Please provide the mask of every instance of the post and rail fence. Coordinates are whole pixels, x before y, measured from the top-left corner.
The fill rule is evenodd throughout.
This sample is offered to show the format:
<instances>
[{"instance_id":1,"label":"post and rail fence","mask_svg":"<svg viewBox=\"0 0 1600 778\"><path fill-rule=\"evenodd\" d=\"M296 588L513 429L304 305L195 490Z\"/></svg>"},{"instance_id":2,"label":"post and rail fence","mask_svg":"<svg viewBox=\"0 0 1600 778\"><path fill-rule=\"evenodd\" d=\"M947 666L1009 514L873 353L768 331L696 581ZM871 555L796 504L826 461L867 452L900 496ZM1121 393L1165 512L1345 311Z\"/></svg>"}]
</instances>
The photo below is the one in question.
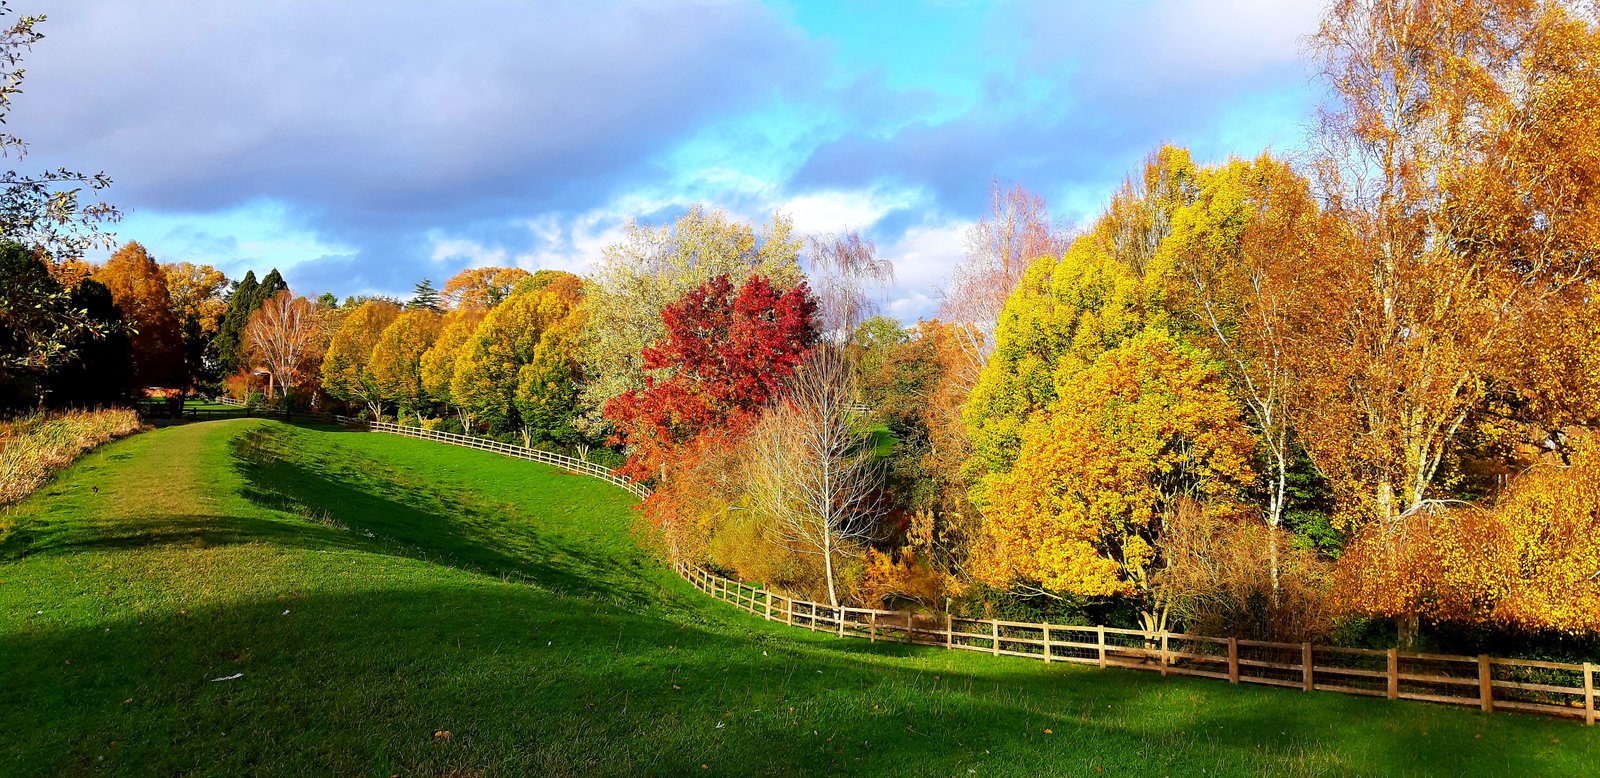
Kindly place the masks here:
<instances>
[{"instance_id":1,"label":"post and rail fence","mask_svg":"<svg viewBox=\"0 0 1600 778\"><path fill-rule=\"evenodd\" d=\"M1596 721L1596 680L1600 664L1559 662L1426 653L1253 640L1097 626L1024 622L822 604L722 577L697 566L674 563L676 573L704 593L767 620L834 635L970 651L1041 661L1154 671L1164 675L1191 676L1230 682L1477 707L1486 712L1502 710L1577 718L1592 726ZM583 460L483 438L395 424L334 417L340 423L516 457L603 479L643 499L651 490L606 468Z\"/></svg>"}]
</instances>

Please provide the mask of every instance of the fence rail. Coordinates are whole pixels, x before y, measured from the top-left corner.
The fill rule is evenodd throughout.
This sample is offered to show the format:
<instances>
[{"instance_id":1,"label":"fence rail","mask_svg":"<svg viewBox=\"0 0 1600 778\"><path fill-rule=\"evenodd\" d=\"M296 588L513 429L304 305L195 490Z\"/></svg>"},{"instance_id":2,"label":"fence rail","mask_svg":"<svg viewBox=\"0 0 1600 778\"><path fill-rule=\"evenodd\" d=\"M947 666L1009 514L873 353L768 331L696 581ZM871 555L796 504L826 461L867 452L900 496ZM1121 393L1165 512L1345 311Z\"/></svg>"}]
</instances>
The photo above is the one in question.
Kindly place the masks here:
<instances>
[{"instance_id":1,"label":"fence rail","mask_svg":"<svg viewBox=\"0 0 1600 778\"><path fill-rule=\"evenodd\" d=\"M1042 661L1115 667L1252 684L1478 707L1483 711L1506 710L1577 718L1592 726L1596 721L1596 677L1600 665L1474 656L1429 654L1218 637L1095 626L1021 622L829 605L805 600L719 576L697 566L675 563L676 572L699 590L764 619L835 635L971 651ZM377 431L431 440L513 456L600 478L644 499L651 490L598 465L570 457L481 438L393 424L334 417L339 421Z\"/></svg>"}]
</instances>

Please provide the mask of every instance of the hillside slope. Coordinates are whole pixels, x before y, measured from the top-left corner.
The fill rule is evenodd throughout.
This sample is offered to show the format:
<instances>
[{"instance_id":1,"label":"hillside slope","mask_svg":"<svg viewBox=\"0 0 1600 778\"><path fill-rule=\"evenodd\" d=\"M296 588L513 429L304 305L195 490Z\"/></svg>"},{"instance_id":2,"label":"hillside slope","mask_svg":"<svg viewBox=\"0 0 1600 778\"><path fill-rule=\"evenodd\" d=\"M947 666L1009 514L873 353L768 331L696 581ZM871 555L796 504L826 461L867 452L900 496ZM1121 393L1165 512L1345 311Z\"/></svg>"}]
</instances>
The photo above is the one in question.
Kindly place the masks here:
<instances>
[{"instance_id":1,"label":"hillside slope","mask_svg":"<svg viewBox=\"0 0 1600 778\"><path fill-rule=\"evenodd\" d=\"M633 542L631 496L602 482L495 455L408 439L241 420L168 428L104 446L12 511L15 526L0 550L0 775L209 775L824 774L1007 775L1390 774L1581 775L1600 766L1600 736L1569 722L1186 680L845 640L766 623L701 596Z\"/></svg>"}]
</instances>

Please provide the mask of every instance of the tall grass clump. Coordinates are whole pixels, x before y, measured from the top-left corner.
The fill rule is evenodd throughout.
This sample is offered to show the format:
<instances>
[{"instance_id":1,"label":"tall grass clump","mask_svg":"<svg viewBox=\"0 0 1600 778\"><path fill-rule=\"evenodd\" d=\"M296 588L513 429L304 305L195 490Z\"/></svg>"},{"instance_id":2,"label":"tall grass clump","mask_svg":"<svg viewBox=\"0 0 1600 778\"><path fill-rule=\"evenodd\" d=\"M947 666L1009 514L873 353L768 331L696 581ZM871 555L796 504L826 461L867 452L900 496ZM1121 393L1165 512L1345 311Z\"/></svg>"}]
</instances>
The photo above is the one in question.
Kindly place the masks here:
<instances>
[{"instance_id":1,"label":"tall grass clump","mask_svg":"<svg viewBox=\"0 0 1600 778\"><path fill-rule=\"evenodd\" d=\"M59 412L35 413L0 422L0 506L9 505L21 500L45 483L52 475L72 462L82 453L106 442L132 434L142 429L136 412L130 409L108 409L89 411L76 410Z\"/></svg>"}]
</instances>

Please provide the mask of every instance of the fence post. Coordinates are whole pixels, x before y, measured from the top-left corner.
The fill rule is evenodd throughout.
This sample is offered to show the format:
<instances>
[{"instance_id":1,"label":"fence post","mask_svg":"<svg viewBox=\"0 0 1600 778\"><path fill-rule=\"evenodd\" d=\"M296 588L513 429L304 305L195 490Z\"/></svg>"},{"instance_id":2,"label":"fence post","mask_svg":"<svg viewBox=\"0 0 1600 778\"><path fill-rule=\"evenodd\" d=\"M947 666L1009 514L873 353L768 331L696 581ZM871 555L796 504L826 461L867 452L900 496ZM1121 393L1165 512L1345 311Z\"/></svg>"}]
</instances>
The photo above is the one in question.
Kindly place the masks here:
<instances>
[{"instance_id":1,"label":"fence post","mask_svg":"<svg viewBox=\"0 0 1600 778\"><path fill-rule=\"evenodd\" d=\"M906 624L904 640L908 644L913 643L913 614L909 611L905 611L906 620Z\"/></svg>"},{"instance_id":2,"label":"fence post","mask_svg":"<svg viewBox=\"0 0 1600 778\"><path fill-rule=\"evenodd\" d=\"M769 590L764 590L764 618L770 622L772 619L772 592Z\"/></svg>"},{"instance_id":3,"label":"fence post","mask_svg":"<svg viewBox=\"0 0 1600 778\"><path fill-rule=\"evenodd\" d=\"M869 621L869 642L875 642L876 634L876 621L877 611L873 610L870 614Z\"/></svg>"},{"instance_id":4,"label":"fence post","mask_svg":"<svg viewBox=\"0 0 1600 778\"><path fill-rule=\"evenodd\" d=\"M1393 700L1398 698L1399 679L1398 678L1398 656L1396 648L1390 648L1387 654L1387 698Z\"/></svg>"},{"instance_id":5,"label":"fence post","mask_svg":"<svg viewBox=\"0 0 1600 778\"><path fill-rule=\"evenodd\" d=\"M1480 697L1481 709L1485 712L1493 712L1492 674L1488 655L1481 654L1478 658Z\"/></svg>"},{"instance_id":6,"label":"fence post","mask_svg":"<svg viewBox=\"0 0 1600 778\"><path fill-rule=\"evenodd\" d=\"M1160 645L1159 668L1161 676L1167 676L1169 663L1168 658L1168 644L1169 634L1165 629L1161 633Z\"/></svg>"},{"instance_id":7,"label":"fence post","mask_svg":"<svg viewBox=\"0 0 1600 778\"><path fill-rule=\"evenodd\" d=\"M1594 725L1596 720L1594 679L1595 665L1586 662L1583 666L1584 682L1583 681L1584 695L1585 721L1588 726Z\"/></svg>"},{"instance_id":8,"label":"fence post","mask_svg":"<svg viewBox=\"0 0 1600 778\"><path fill-rule=\"evenodd\" d=\"M792 627L794 623L793 619L794 613L794 602L791 596L786 596L787 625Z\"/></svg>"},{"instance_id":9,"label":"fence post","mask_svg":"<svg viewBox=\"0 0 1600 778\"><path fill-rule=\"evenodd\" d=\"M1228 679L1231 684L1239 684L1238 642L1236 637L1229 637L1228 642Z\"/></svg>"},{"instance_id":10,"label":"fence post","mask_svg":"<svg viewBox=\"0 0 1600 778\"><path fill-rule=\"evenodd\" d=\"M946 620L946 644L947 650L953 648L953 620L951 615L947 609Z\"/></svg>"},{"instance_id":11,"label":"fence post","mask_svg":"<svg viewBox=\"0 0 1600 778\"><path fill-rule=\"evenodd\" d=\"M1303 680L1303 691L1312 691L1314 687L1313 662L1313 654L1312 645L1308 642L1304 642L1302 646Z\"/></svg>"},{"instance_id":12,"label":"fence post","mask_svg":"<svg viewBox=\"0 0 1600 778\"><path fill-rule=\"evenodd\" d=\"M1051 644L1050 627L1048 622L1044 622L1042 628L1044 647L1044 660L1048 665L1052 660L1052 651Z\"/></svg>"},{"instance_id":13,"label":"fence post","mask_svg":"<svg viewBox=\"0 0 1600 778\"><path fill-rule=\"evenodd\" d=\"M838 637L845 637L845 610L842 606L837 608L837 615Z\"/></svg>"},{"instance_id":14,"label":"fence post","mask_svg":"<svg viewBox=\"0 0 1600 778\"><path fill-rule=\"evenodd\" d=\"M998 656L1000 649L1000 641L998 621L991 618L992 632L992 655Z\"/></svg>"},{"instance_id":15,"label":"fence post","mask_svg":"<svg viewBox=\"0 0 1600 778\"><path fill-rule=\"evenodd\" d=\"M1106 667L1105 633L1103 626L1096 626L1097 636L1097 643L1098 665L1101 669Z\"/></svg>"}]
</instances>

